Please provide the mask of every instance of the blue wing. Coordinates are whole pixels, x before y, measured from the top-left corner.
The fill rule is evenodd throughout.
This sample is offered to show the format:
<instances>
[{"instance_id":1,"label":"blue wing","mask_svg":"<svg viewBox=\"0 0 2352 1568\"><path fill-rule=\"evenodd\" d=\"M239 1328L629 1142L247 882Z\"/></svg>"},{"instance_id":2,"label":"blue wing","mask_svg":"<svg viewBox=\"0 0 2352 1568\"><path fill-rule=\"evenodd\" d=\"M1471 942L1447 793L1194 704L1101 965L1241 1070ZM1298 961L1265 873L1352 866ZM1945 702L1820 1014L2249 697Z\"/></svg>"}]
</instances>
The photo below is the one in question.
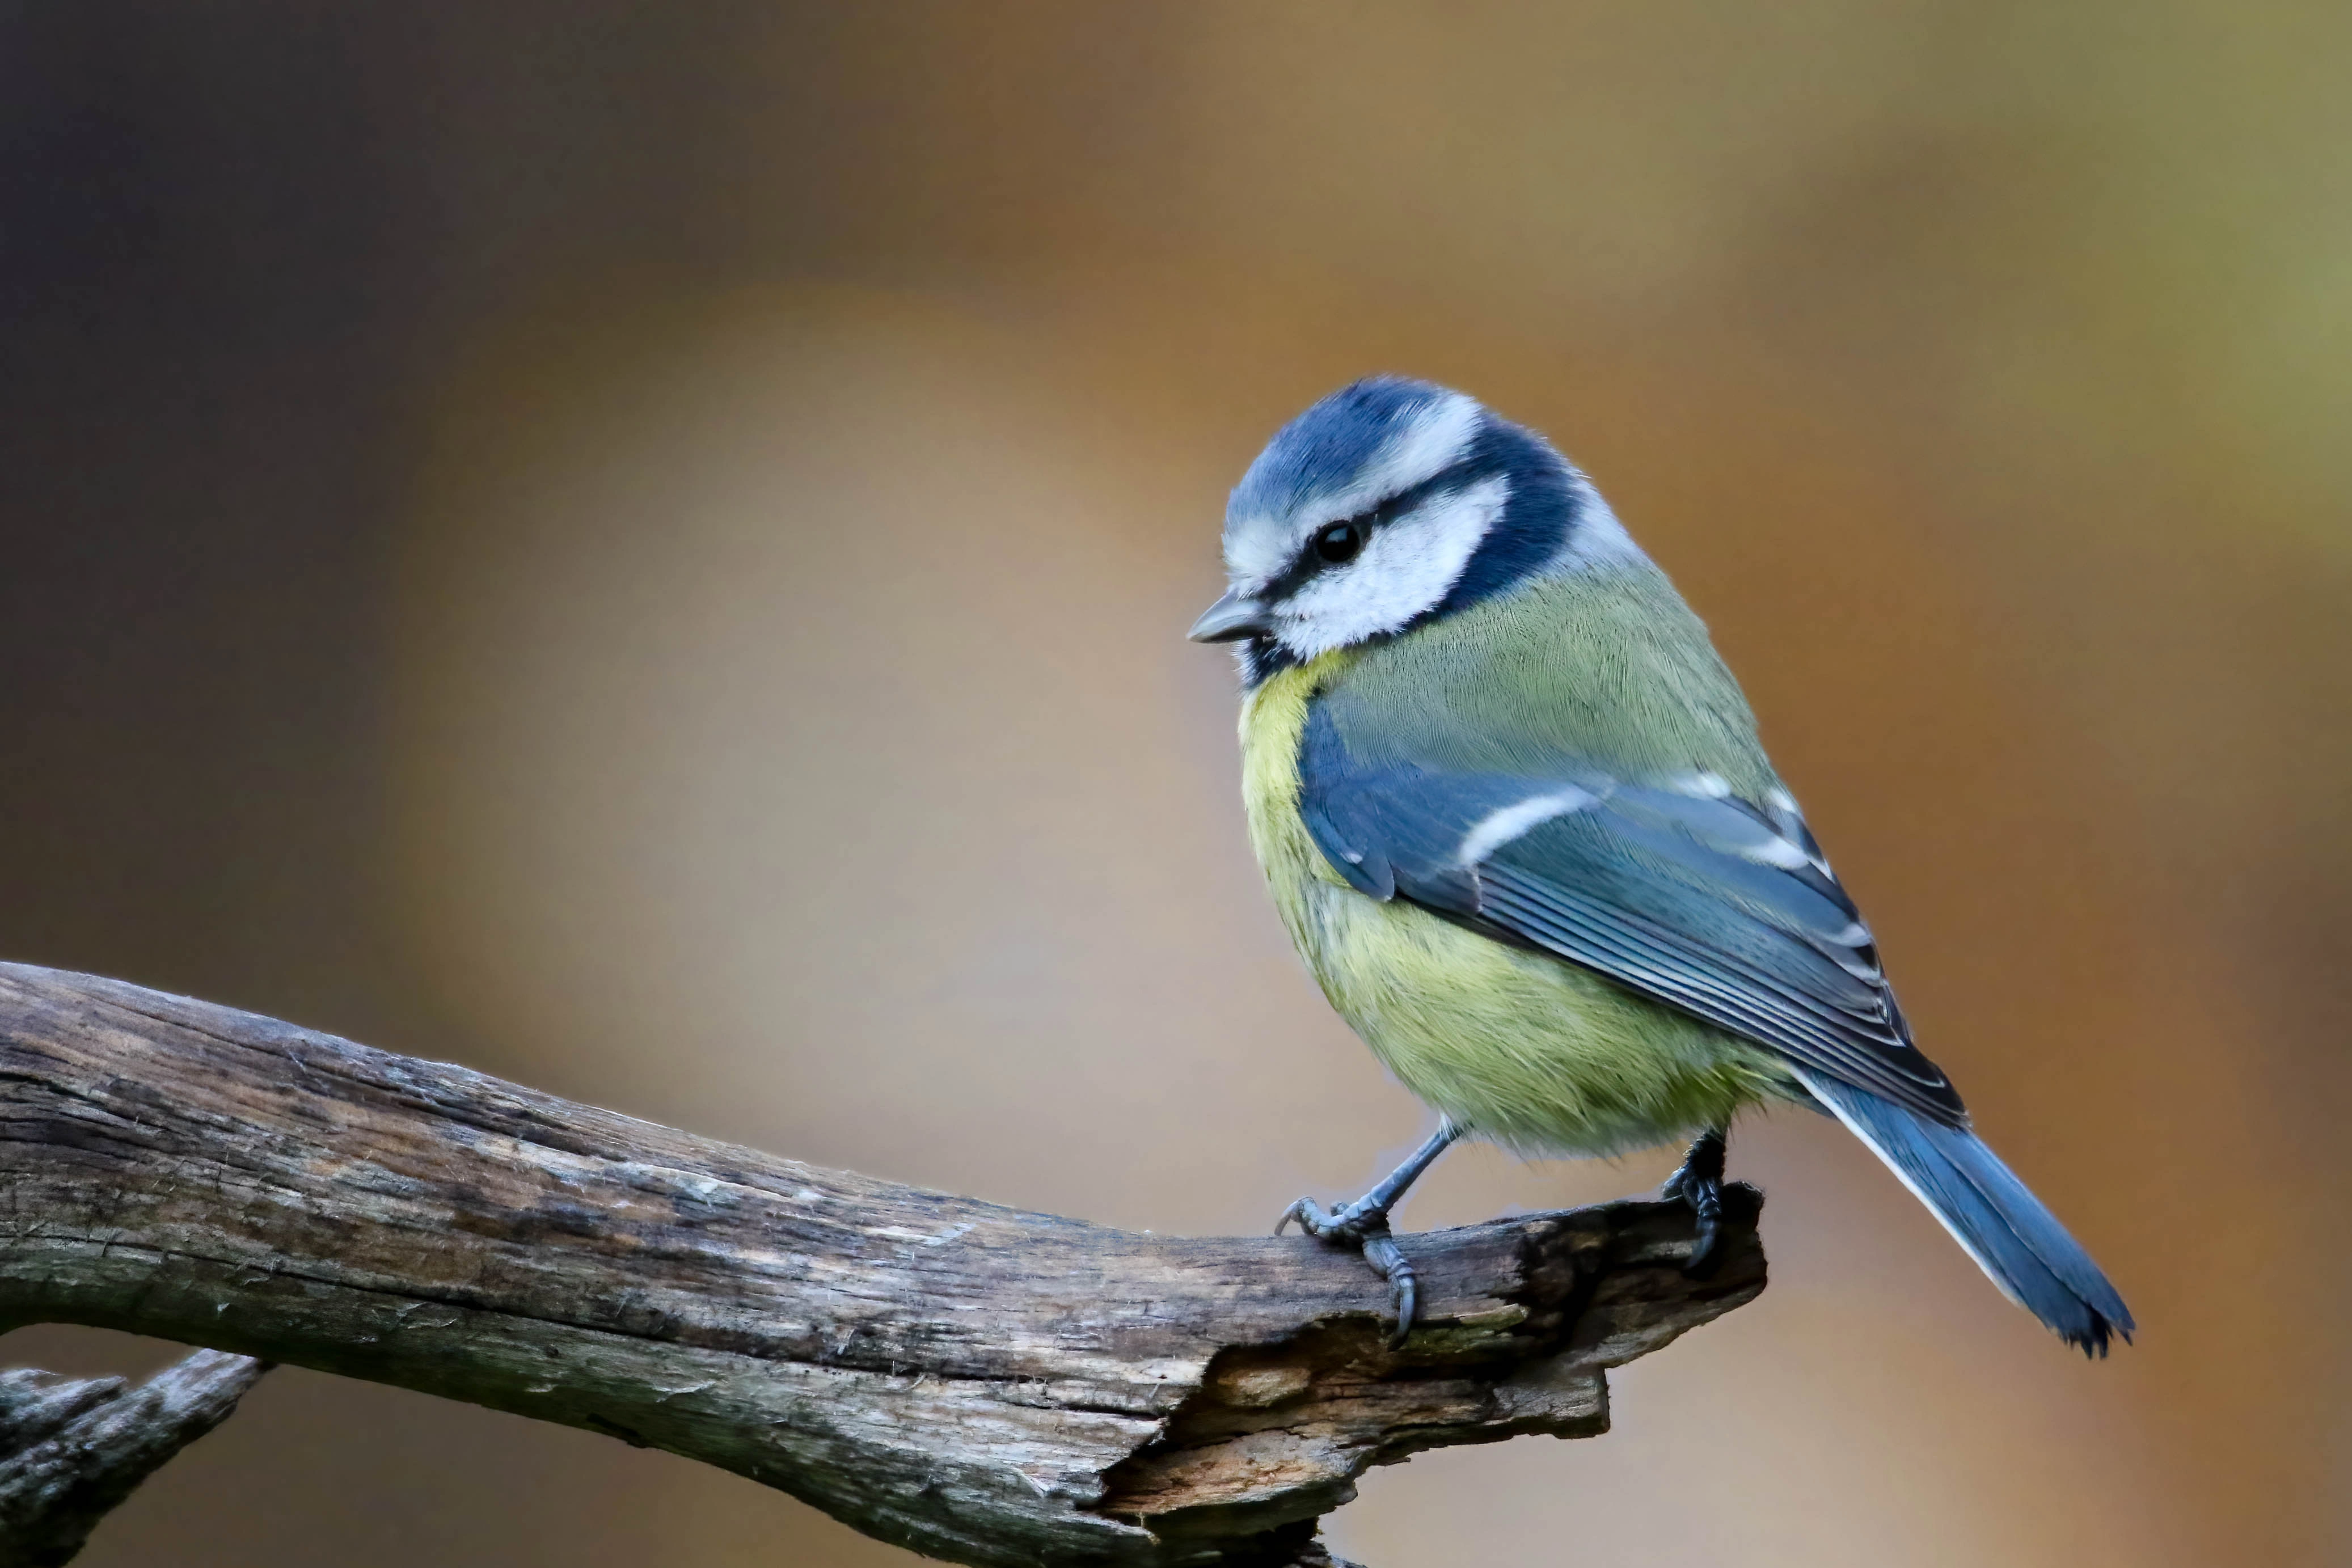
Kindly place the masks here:
<instances>
[{"instance_id":1,"label":"blue wing","mask_svg":"<svg viewBox=\"0 0 2352 1568\"><path fill-rule=\"evenodd\" d=\"M1871 935L1787 796L1744 801L1711 775L1629 780L1570 756L1544 774L1483 772L1408 763L1360 764L1320 701L1312 707L1301 753L1301 815L1319 848L1350 884L1377 898L1402 897L1500 938L1553 954L1773 1050L1798 1068L1869 1091L1946 1126L1966 1127L1966 1109L1944 1073L1918 1050L1882 970Z\"/></svg>"}]
</instances>

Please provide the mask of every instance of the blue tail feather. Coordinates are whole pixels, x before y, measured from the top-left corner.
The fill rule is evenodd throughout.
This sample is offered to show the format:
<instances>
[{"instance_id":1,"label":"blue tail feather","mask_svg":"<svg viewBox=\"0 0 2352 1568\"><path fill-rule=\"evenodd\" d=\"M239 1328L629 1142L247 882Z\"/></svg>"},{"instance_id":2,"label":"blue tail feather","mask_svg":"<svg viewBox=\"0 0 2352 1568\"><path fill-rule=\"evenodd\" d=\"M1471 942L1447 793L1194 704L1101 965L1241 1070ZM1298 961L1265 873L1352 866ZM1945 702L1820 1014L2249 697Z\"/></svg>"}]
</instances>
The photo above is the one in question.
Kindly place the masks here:
<instances>
[{"instance_id":1,"label":"blue tail feather","mask_svg":"<svg viewBox=\"0 0 2352 1568\"><path fill-rule=\"evenodd\" d=\"M2031 1192L1971 1131L1934 1123L1872 1092L1812 1073L1801 1074L1805 1086L1895 1171L2006 1293L2085 1354L2105 1355L2111 1335L2129 1341L2137 1324L2120 1296L2089 1256Z\"/></svg>"}]
</instances>

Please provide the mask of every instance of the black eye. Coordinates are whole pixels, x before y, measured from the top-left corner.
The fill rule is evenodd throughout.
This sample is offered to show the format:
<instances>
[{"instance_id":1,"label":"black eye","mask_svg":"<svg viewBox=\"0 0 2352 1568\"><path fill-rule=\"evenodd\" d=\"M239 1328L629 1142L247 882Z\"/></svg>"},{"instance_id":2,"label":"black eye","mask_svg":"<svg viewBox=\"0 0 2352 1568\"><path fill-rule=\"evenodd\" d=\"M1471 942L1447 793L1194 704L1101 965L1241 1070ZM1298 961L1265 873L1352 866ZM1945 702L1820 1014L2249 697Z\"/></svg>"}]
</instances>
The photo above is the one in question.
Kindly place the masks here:
<instances>
[{"instance_id":1,"label":"black eye","mask_svg":"<svg viewBox=\"0 0 2352 1568\"><path fill-rule=\"evenodd\" d=\"M1342 522L1326 528L1317 537L1315 548L1321 559L1328 563L1338 564L1351 560L1360 550L1363 544L1363 531L1355 522Z\"/></svg>"}]
</instances>

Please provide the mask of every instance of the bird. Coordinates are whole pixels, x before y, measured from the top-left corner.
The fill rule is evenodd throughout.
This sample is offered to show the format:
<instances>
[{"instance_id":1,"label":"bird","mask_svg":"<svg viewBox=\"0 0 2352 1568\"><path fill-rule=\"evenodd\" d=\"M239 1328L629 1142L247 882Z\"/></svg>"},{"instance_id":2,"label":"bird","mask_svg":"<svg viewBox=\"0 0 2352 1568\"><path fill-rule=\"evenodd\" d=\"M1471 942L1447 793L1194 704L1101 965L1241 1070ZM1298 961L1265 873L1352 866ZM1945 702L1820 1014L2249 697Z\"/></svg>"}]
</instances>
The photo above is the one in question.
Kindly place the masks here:
<instances>
[{"instance_id":1,"label":"bird","mask_svg":"<svg viewBox=\"0 0 2352 1568\"><path fill-rule=\"evenodd\" d=\"M1281 1218L1325 1242L1356 1249L1391 1288L1394 1345L1412 1331L1418 1282L1390 1220L1405 1190L1456 1140L1485 1140L1527 1156L1605 1156L1692 1138L1664 1193L1695 1213L1685 1271L1705 1278L1721 1265L1727 1134L1738 1113L1793 1103L1842 1122L1927 1207L2002 1292L2088 1356L2135 1333L2133 1314L2091 1257L1978 1135L1954 1083L1921 1050L1889 984L1874 937L1766 754L1748 703L1700 621L1582 473L1545 439L1462 392L1411 378L1375 375L1325 396L1276 432L1232 491L1222 538L1228 589L1189 629L1192 641L1237 645L1243 792L1248 833L1284 925L1330 1003L1396 1079L1441 1117L1435 1134L1362 1197L1332 1209L1302 1197Z\"/></svg>"}]
</instances>

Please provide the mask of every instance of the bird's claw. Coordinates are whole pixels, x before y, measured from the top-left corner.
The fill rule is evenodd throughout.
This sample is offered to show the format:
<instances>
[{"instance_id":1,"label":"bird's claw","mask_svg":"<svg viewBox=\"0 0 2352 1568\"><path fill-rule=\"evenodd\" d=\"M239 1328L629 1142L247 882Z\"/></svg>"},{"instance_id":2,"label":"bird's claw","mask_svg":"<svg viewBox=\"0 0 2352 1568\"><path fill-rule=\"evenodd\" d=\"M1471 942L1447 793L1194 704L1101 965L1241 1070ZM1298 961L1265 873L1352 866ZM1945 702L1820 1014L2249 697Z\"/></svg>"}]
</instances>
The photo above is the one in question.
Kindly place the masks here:
<instances>
[{"instance_id":1,"label":"bird's claw","mask_svg":"<svg viewBox=\"0 0 2352 1568\"><path fill-rule=\"evenodd\" d=\"M1383 1220L1381 1230L1365 1238L1362 1246L1363 1258L1391 1284L1393 1327L1386 1341L1387 1349L1402 1350L1409 1337L1417 1314L1417 1275Z\"/></svg>"},{"instance_id":2,"label":"bird's claw","mask_svg":"<svg viewBox=\"0 0 2352 1568\"><path fill-rule=\"evenodd\" d=\"M1295 1221L1307 1235L1337 1244L1360 1246L1372 1235L1387 1230L1387 1215L1356 1203L1328 1211L1311 1197L1303 1197L1289 1207L1279 1219L1273 1234L1278 1237Z\"/></svg>"},{"instance_id":3,"label":"bird's claw","mask_svg":"<svg viewBox=\"0 0 2352 1568\"><path fill-rule=\"evenodd\" d=\"M1417 1274L1390 1229L1388 1212L1360 1203L1328 1211L1312 1197L1301 1197L1286 1210L1274 1230L1277 1237L1294 1221L1308 1235L1327 1243L1357 1248L1370 1267L1391 1284L1394 1326L1387 1340L1388 1348L1398 1349L1404 1345L1417 1314Z\"/></svg>"},{"instance_id":4,"label":"bird's claw","mask_svg":"<svg viewBox=\"0 0 2352 1568\"><path fill-rule=\"evenodd\" d=\"M1661 1186L1662 1197L1683 1199L1692 1209L1695 1217L1695 1243L1681 1270L1686 1277L1702 1280L1709 1278L1720 1268L1723 1256L1722 1216L1726 1145L1721 1134L1711 1132L1701 1136L1690 1148L1682 1166Z\"/></svg>"}]
</instances>

